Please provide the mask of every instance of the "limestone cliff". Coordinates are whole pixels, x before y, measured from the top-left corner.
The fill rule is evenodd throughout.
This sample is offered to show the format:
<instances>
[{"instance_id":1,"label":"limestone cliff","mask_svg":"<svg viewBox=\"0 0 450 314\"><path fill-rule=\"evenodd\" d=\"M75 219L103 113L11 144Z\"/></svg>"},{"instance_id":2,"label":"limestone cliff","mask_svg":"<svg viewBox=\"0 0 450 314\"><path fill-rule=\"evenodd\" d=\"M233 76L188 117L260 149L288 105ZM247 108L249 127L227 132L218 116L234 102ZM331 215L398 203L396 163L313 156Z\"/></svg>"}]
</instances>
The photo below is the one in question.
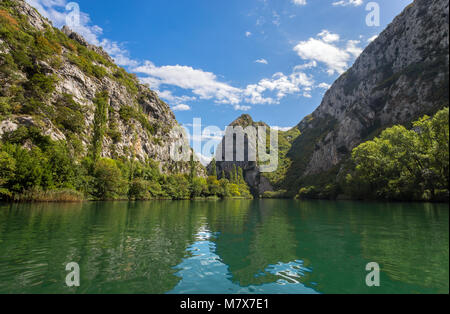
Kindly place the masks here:
<instances>
[{"instance_id":1,"label":"limestone cliff","mask_svg":"<svg viewBox=\"0 0 450 314\"><path fill-rule=\"evenodd\" d=\"M353 149L362 142L376 135L382 130L395 124L407 124L424 114L433 114L439 109L448 105L449 61L449 2L445 0L416 0L403 11L364 51L349 70L340 77L327 92L321 104L313 114L305 118L297 127L302 134L293 141L291 150L287 155L293 163L282 186L296 190L305 177L315 177L326 172L337 175Z\"/></svg>"},{"instance_id":2,"label":"limestone cliff","mask_svg":"<svg viewBox=\"0 0 450 314\"><path fill-rule=\"evenodd\" d=\"M216 157L216 171L220 179L223 173L229 177L235 166L238 168L242 168L245 180L254 196L258 196L267 191L272 191L273 188L268 179L261 174L257 162L249 160L249 153L248 155L249 144L248 137L245 137L244 142L244 150L245 152L244 161L237 161L236 154L237 145L235 137L233 140L233 161L226 160L225 155L225 137L219 145L223 148L218 150ZM250 115L244 114L230 124L230 127L241 127L244 129L251 125L257 129L258 126L264 126L268 129L269 128L264 122L254 122ZM210 164L207 169L211 171L212 164Z\"/></svg>"},{"instance_id":3,"label":"limestone cliff","mask_svg":"<svg viewBox=\"0 0 450 314\"><path fill-rule=\"evenodd\" d=\"M142 161L148 158L158 161L163 172L187 171L187 164L173 163L169 157L169 147L173 140L171 130L178 124L169 106L158 98L157 94L138 82L137 78L116 65L103 49L89 44L83 37L66 27L61 30L55 28L33 8L22 0L10 0L0 2L0 137L4 134L15 130L24 125L33 125L54 140L66 140L71 143L79 142L76 148L86 155L91 148L96 128L96 119L100 94L107 101L104 124L101 139L101 156L115 158L121 157L138 159Z\"/></svg>"}]
</instances>

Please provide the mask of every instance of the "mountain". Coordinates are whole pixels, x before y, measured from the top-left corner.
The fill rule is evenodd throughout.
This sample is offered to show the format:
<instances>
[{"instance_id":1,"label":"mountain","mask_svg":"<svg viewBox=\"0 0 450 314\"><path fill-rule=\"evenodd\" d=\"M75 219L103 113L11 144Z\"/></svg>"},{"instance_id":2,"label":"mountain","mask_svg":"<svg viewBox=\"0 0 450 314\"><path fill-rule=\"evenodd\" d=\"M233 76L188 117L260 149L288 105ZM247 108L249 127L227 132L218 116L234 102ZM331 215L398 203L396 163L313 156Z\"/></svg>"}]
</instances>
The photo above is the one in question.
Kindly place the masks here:
<instances>
[{"instance_id":1,"label":"mountain","mask_svg":"<svg viewBox=\"0 0 450 314\"><path fill-rule=\"evenodd\" d=\"M135 158L141 162L150 159L159 162L162 173L188 172L188 164L174 163L169 159L169 147L172 142L171 131L178 124L173 113L168 105L158 98L157 94L138 82L138 78L117 66L107 53L101 48L90 45L83 37L66 27L61 30L54 28L51 23L23 0L9 0L0 2L0 137L15 131L24 126L35 128L52 139L66 141L80 155L96 154L100 157L117 158Z\"/></svg>"},{"instance_id":2,"label":"mountain","mask_svg":"<svg viewBox=\"0 0 450 314\"><path fill-rule=\"evenodd\" d=\"M244 178L247 183L248 184L253 195L259 195L267 191L272 191L273 188L269 180L260 173L260 169L256 161L249 161L248 154L248 150L249 144L248 137L244 138L245 151L244 161L237 161L236 154L236 137L233 138L233 160L229 161L225 161L225 148L226 142L224 138L219 145L222 149L217 150L215 158L216 172L221 180L224 173L227 177L234 171L234 167L243 169ZM244 114L228 125L231 127L241 127L244 129L250 126L257 128L259 126L263 126L269 129L268 125L262 122L255 122L249 114ZM212 172L213 164L210 164L207 168L209 172Z\"/></svg>"},{"instance_id":3,"label":"mountain","mask_svg":"<svg viewBox=\"0 0 450 314\"><path fill-rule=\"evenodd\" d=\"M306 117L292 130L287 133L279 132L283 146L280 150L280 168L273 174L263 174L275 190L286 190L290 196L295 196L301 187L312 185L324 186L341 180L349 166L351 151L360 144L380 134L382 130L397 124L408 126L424 114L432 115L449 104L449 3L445 0L415 0L368 46L347 72L340 76L326 93L320 106L310 115Z\"/></svg>"}]
</instances>

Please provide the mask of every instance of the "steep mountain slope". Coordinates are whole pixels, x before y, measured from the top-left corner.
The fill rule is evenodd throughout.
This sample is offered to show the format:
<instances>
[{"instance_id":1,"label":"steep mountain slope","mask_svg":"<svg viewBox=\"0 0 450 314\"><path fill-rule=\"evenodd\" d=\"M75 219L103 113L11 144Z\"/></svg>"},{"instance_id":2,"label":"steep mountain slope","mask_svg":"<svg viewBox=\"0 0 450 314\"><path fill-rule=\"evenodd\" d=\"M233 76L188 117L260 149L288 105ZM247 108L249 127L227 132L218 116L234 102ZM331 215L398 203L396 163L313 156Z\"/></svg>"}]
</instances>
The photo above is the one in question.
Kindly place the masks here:
<instances>
[{"instance_id":1,"label":"steep mountain slope","mask_svg":"<svg viewBox=\"0 0 450 314\"><path fill-rule=\"evenodd\" d=\"M0 136L13 132L23 126L36 128L54 140L66 140L79 155L97 154L101 157L120 158L135 157L142 162L149 158L159 162L163 172L186 172L189 165L171 162L169 156L169 148L172 141L171 130L178 125L174 115L167 104L160 100L157 95L146 86L139 84L137 78L116 65L113 61L101 48L90 45L80 36L66 27L61 31L55 28L33 8L22 0L2 0L0 4Z\"/></svg>"},{"instance_id":2,"label":"steep mountain slope","mask_svg":"<svg viewBox=\"0 0 450 314\"><path fill-rule=\"evenodd\" d=\"M425 114L432 115L449 104L449 32L449 5L447 0L416 0L403 11L364 51L349 70L340 77L327 92L318 108L310 115L305 118L293 129L287 132L279 132L279 167L276 172L260 174L256 163L233 163L247 171L246 179L255 194L262 194L267 191L277 190L286 191L288 196L295 196L301 187L315 185L324 187L340 180L347 174L351 152L355 147L379 134L383 130L395 124L410 126L411 122ZM245 126L254 123L250 116L244 115L231 124ZM232 168L233 162L218 163L218 169L228 171Z\"/></svg>"},{"instance_id":3,"label":"steep mountain slope","mask_svg":"<svg viewBox=\"0 0 450 314\"><path fill-rule=\"evenodd\" d=\"M448 106L449 60L449 3L445 0L416 0L403 11L364 51L349 70L339 78L327 92L321 104L313 114L305 118L296 128L303 134L294 140L287 156L292 162L284 180L278 187L288 189L293 193L297 192L299 187L306 184L332 182L343 168L353 148L376 135L382 130L394 124L407 124L424 114L434 114L438 109Z\"/></svg>"}]
</instances>

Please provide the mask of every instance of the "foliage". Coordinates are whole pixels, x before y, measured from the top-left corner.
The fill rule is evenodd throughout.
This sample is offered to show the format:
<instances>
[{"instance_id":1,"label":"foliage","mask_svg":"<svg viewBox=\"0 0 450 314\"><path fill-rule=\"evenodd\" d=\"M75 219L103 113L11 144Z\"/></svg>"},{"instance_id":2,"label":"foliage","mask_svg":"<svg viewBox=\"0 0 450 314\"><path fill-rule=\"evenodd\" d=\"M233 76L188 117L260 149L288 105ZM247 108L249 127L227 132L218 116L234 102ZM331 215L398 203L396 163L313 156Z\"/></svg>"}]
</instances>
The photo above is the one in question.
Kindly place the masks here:
<instances>
[{"instance_id":1,"label":"foliage","mask_svg":"<svg viewBox=\"0 0 450 314\"><path fill-rule=\"evenodd\" d=\"M402 126L395 126L386 130L377 138L362 144L353 150L352 156L355 166L354 172L347 176L349 193L360 198L370 198L396 200L436 200L448 198L449 184L449 110L445 108L437 113L433 118L425 116L413 124L413 129L409 130Z\"/></svg>"},{"instance_id":2,"label":"foliage","mask_svg":"<svg viewBox=\"0 0 450 314\"><path fill-rule=\"evenodd\" d=\"M94 103L96 107L94 119L94 133L92 142L93 144L92 151L93 159L94 161L98 159L102 150L103 141L106 130L107 117L108 113L109 97L106 91L101 93L97 94L95 100L94 98Z\"/></svg>"}]
</instances>

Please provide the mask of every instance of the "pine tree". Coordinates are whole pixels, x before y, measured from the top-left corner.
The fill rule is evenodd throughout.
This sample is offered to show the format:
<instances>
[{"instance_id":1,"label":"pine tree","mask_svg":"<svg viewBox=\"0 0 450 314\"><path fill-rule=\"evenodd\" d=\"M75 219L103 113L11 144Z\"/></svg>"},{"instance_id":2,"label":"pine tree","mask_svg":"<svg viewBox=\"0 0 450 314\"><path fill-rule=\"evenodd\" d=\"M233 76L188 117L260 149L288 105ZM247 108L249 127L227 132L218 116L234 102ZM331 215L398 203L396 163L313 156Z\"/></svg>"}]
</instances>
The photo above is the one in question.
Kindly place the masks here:
<instances>
[{"instance_id":1,"label":"pine tree","mask_svg":"<svg viewBox=\"0 0 450 314\"><path fill-rule=\"evenodd\" d=\"M243 173L243 169L240 167L239 166L238 175L238 184L243 184L245 182Z\"/></svg>"},{"instance_id":2,"label":"pine tree","mask_svg":"<svg viewBox=\"0 0 450 314\"><path fill-rule=\"evenodd\" d=\"M194 179L196 176L196 165L194 159L194 154L192 151L191 155L190 166L190 174L189 179L191 184L193 183Z\"/></svg>"},{"instance_id":3,"label":"pine tree","mask_svg":"<svg viewBox=\"0 0 450 314\"><path fill-rule=\"evenodd\" d=\"M217 167L215 158L214 157L211 163L211 175L217 178Z\"/></svg>"},{"instance_id":4,"label":"pine tree","mask_svg":"<svg viewBox=\"0 0 450 314\"><path fill-rule=\"evenodd\" d=\"M233 164L233 168L231 176L231 182L234 184L236 184L237 180L237 169L235 164Z\"/></svg>"}]
</instances>

